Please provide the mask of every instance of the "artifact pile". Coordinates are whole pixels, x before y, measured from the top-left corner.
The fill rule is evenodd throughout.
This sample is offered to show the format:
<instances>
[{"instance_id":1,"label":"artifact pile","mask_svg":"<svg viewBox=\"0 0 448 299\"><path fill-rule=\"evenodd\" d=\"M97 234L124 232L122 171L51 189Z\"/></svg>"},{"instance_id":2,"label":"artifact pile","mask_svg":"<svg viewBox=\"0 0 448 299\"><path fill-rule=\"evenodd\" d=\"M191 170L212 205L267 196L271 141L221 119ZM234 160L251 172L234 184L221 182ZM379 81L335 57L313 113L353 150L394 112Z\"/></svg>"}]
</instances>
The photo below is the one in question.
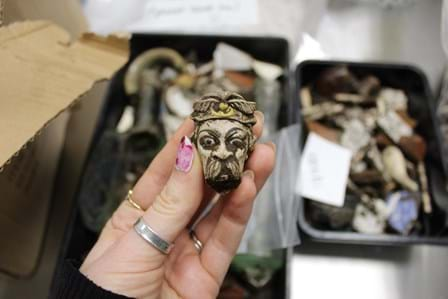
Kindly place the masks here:
<instances>
[{"instance_id":1,"label":"artifact pile","mask_svg":"<svg viewBox=\"0 0 448 299\"><path fill-rule=\"evenodd\" d=\"M419 221L419 213L431 214L432 210L431 199L429 192L424 161L426 152L426 142L415 130L418 125L417 121L409 115L407 95L405 91L383 86L378 78L372 75L356 76L344 65L325 70L316 81L301 89L300 94L303 118L308 131L319 135L350 150L352 154L345 204L341 208L310 201L310 216L313 222L332 230L353 230L368 234L395 233L406 235L418 230L421 225Z\"/></svg>"}]
</instances>

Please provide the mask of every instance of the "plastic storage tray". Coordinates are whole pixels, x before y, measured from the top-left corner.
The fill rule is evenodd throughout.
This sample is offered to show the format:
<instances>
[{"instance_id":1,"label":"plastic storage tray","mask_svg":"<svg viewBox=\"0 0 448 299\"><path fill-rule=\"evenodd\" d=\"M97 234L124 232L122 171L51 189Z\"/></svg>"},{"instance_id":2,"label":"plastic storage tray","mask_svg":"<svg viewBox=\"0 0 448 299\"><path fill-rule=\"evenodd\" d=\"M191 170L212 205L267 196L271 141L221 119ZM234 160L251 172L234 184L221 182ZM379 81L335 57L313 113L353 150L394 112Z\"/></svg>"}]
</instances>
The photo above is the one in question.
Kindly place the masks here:
<instances>
[{"instance_id":1,"label":"plastic storage tray","mask_svg":"<svg viewBox=\"0 0 448 299\"><path fill-rule=\"evenodd\" d=\"M182 54L186 54L192 50L196 51L199 62L209 62L213 57L213 51L219 42L224 42L234 46L248 53L257 59L277 64L283 68L285 75L280 79L282 86L282 100L279 118L279 126L288 125L288 106L291 102L291 94L289 70L289 45L285 39L274 37L247 37L225 36L189 35L165 34L133 34L130 44L130 62L142 52L155 47L167 47L175 49ZM101 135L109 128L115 127L125 106L129 100L124 91L123 78L129 64L129 62L113 76L99 117L94 137L90 149L90 155ZM82 222L78 206L77 204L66 232L65 244L61 251L60 259L73 259L80 260L85 256L96 241L97 235L85 228ZM290 256L284 249L285 267L274 275L272 282L273 289L263 290L253 298L285 298L287 290L286 284L288 275L286 265Z\"/></svg>"},{"instance_id":2,"label":"plastic storage tray","mask_svg":"<svg viewBox=\"0 0 448 299\"><path fill-rule=\"evenodd\" d=\"M407 65L372 63L360 63L340 61L317 61L309 60L301 63L296 69L295 74L296 86L295 90L296 104L300 106L300 97L299 92L300 88L314 81L324 69L339 65L346 65L357 76L363 76L369 74L377 76L380 80L382 85L405 90L409 99L409 114L418 121L417 133L424 137L428 145L428 149L425 161L431 197L442 196L441 200L448 200L443 194L443 180L434 180L434 176L439 176L444 174L442 167L439 142L440 138L437 122L434 112L434 104L427 80L423 72L413 66ZM308 216L308 199L304 198L301 202L299 217L299 225L301 230L312 239L318 241L340 243L395 245L414 244L439 244L448 245L448 236L444 236L434 228L444 223L444 215L436 208L432 216L423 219L424 229L424 235L411 235L407 236L390 234L371 235L348 231L323 230L312 224ZM303 132L302 137L302 147L308 134L306 127L302 121ZM435 206L434 200L432 200L433 206Z\"/></svg>"}]
</instances>

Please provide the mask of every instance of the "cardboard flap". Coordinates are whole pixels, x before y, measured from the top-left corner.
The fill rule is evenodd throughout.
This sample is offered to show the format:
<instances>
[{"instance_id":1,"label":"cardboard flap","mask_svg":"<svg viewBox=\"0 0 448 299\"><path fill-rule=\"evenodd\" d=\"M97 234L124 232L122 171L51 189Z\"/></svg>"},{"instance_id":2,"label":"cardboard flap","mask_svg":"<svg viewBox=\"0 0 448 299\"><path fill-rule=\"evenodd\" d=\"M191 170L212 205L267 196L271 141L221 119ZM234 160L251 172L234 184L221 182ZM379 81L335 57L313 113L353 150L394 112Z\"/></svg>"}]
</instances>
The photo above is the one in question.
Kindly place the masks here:
<instances>
[{"instance_id":1,"label":"cardboard flap","mask_svg":"<svg viewBox=\"0 0 448 299\"><path fill-rule=\"evenodd\" d=\"M95 82L109 78L127 61L128 55L127 41L116 38L99 38L92 35L86 35L72 44L69 43L70 37L66 31L50 22L46 21L32 21L12 24L6 27L0 28L0 88L2 95L0 102L0 140L4 140L0 146L0 171L12 156L16 153L52 119L69 106L92 87Z\"/></svg>"}]
</instances>

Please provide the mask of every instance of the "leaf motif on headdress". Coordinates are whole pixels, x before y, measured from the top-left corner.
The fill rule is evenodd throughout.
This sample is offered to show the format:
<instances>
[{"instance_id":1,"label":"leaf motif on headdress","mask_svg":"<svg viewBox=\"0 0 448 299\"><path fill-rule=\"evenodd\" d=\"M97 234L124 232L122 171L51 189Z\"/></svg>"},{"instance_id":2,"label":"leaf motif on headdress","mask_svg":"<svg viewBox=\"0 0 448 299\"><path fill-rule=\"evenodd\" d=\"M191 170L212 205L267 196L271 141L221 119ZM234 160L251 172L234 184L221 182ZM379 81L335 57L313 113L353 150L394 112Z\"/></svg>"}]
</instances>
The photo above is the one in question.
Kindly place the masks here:
<instances>
[{"instance_id":1,"label":"leaf motif on headdress","mask_svg":"<svg viewBox=\"0 0 448 299\"><path fill-rule=\"evenodd\" d=\"M202 99L197 101L193 103L193 110L199 112L205 112L209 110L211 105L214 103L219 102L218 100L211 98L207 98L209 99Z\"/></svg>"},{"instance_id":2,"label":"leaf motif on headdress","mask_svg":"<svg viewBox=\"0 0 448 299\"><path fill-rule=\"evenodd\" d=\"M243 100L237 99L233 99L228 101L229 105L235 109L247 115L253 114L256 109L256 103L254 102Z\"/></svg>"}]
</instances>

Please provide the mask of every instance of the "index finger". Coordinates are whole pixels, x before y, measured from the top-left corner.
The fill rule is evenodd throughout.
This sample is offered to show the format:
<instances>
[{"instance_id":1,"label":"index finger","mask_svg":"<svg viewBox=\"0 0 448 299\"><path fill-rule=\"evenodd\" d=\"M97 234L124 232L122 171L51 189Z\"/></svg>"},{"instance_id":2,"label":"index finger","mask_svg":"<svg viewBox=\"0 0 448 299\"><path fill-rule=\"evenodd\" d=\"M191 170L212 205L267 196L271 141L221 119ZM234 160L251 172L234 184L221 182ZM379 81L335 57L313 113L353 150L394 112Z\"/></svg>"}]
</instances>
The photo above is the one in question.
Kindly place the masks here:
<instances>
[{"instance_id":1,"label":"index finger","mask_svg":"<svg viewBox=\"0 0 448 299\"><path fill-rule=\"evenodd\" d=\"M133 189L133 200L135 201L145 210L150 206L154 199L161 191L168 180L175 163L178 146L183 136L190 136L194 129L194 122L190 119L186 119L173 136L156 156L152 161L147 169L137 182Z\"/></svg>"}]
</instances>

